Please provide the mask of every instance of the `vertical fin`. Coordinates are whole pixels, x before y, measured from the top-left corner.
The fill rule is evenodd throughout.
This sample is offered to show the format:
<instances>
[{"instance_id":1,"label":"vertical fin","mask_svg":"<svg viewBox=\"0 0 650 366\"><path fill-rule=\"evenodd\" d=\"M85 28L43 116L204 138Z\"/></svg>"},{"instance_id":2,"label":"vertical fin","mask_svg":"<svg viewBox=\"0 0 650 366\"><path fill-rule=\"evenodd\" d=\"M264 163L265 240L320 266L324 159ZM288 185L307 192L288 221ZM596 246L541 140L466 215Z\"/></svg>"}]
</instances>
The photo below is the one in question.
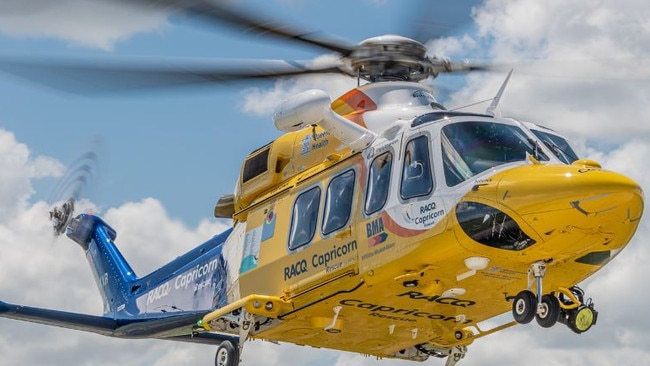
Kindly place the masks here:
<instances>
[{"instance_id":1,"label":"vertical fin","mask_svg":"<svg viewBox=\"0 0 650 366\"><path fill-rule=\"evenodd\" d=\"M84 248L95 279L103 299L105 315L113 315L126 305L131 292L131 287L138 278L132 269L113 242L116 236L116 231L97 216L82 214L73 220L68 228L67 235Z\"/></svg>"},{"instance_id":2,"label":"vertical fin","mask_svg":"<svg viewBox=\"0 0 650 366\"><path fill-rule=\"evenodd\" d=\"M486 115L487 114L494 117L496 114L498 105L507 85L512 74L514 69L511 69L508 74L506 78L499 89L496 96L493 98L492 102L488 107L486 111ZM499 115L500 117L500 112Z\"/></svg>"}]
</instances>

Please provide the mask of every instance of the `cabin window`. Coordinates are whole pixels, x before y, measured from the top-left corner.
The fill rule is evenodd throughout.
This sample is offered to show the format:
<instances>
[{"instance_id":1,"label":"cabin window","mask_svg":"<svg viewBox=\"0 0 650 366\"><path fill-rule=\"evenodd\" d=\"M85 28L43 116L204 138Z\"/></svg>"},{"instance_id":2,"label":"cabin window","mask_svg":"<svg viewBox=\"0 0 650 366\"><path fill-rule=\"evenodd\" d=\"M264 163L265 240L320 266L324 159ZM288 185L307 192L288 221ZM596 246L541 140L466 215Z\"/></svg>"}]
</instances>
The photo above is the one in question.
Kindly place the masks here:
<instances>
[{"instance_id":1,"label":"cabin window","mask_svg":"<svg viewBox=\"0 0 650 366\"><path fill-rule=\"evenodd\" d=\"M242 179L244 183L251 179L256 177L264 173L268 170L268 159L270 150L270 146L259 153L247 159L244 165Z\"/></svg>"},{"instance_id":2,"label":"cabin window","mask_svg":"<svg viewBox=\"0 0 650 366\"><path fill-rule=\"evenodd\" d=\"M320 187L316 186L298 195L294 203L292 215L292 219L289 238L289 250L294 250L307 244L312 241L317 227L317 223L321 192Z\"/></svg>"},{"instance_id":3,"label":"cabin window","mask_svg":"<svg viewBox=\"0 0 650 366\"><path fill-rule=\"evenodd\" d=\"M402 198L407 199L415 197L429 195L433 189L433 182L431 170L428 138L425 136L420 136L408 142L405 149L400 192Z\"/></svg>"},{"instance_id":4,"label":"cabin window","mask_svg":"<svg viewBox=\"0 0 650 366\"><path fill-rule=\"evenodd\" d=\"M347 224L351 214L353 193L354 188L355 174L354 170L349 170L337 176L330 181L327 189L326 196L322 229L323 235L327 235L342 228Z\"/></svg>"},{"instance_id":5,"label":"cabin window","mask_svg":"<svg viewBox=\"0 0 650 366\"><path fill-rule=\"evenodd\" d=\"M370 166L365 205L365 213L369 215L380 210L386 203L389 191L389 185L393 156L391 152L386 152L376 157Z\"/></svg>"},{"instance_id":6,"label":"cabin window","mask_svg":"<svg viewBox=\"0 0 650 366\"><path fill-rule=\"evenodd\" d=\"M575 161L579 159L577 155L574 151L570 146L567 140L557 135L552 134L544 132L537 130L532 130L533 133L556 155L558 159L566 164L570 164Z\"/></svg>"},{"instance_id":7,"label":"cabin window","mask_svg":"<svg viewBox=\"0 0 650 366\"><path fill-rule=\"evenodd\" d=\"M541 160L548 160L548 158L535 142L531 139L518 127L505 124L490 122L461 122L448 125L442 128L441 140L445 179L448 186L454 186L477 174L503 164L526 160L528 155L534 156Z\"/></svg>"}]
</instances>

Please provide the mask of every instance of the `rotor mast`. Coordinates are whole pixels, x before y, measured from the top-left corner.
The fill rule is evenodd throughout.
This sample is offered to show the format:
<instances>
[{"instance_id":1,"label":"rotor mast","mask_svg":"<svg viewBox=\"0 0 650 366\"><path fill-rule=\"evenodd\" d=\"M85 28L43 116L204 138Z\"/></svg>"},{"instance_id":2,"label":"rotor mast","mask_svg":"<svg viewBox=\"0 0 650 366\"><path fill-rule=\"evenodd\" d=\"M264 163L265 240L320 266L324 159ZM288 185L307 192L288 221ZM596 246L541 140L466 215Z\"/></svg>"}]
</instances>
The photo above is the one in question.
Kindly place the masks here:
<instances>
[{"instance_id":1,"label":"rotor mast","mask_svg":"<svg viewBox=\"0 0 650 366\"><path fill-rule=\"evenodd\" d=\"M421 43L412 39L397 35L389 34L367 39L361 42L350 55L346 58L353 72L350 74L370 82L389 81L406 81L417 82L430 77L436 77L440 72L451 71L451 62L435 58L430 59L426 54L426 47Z\"/></svg>"}]
</instances>

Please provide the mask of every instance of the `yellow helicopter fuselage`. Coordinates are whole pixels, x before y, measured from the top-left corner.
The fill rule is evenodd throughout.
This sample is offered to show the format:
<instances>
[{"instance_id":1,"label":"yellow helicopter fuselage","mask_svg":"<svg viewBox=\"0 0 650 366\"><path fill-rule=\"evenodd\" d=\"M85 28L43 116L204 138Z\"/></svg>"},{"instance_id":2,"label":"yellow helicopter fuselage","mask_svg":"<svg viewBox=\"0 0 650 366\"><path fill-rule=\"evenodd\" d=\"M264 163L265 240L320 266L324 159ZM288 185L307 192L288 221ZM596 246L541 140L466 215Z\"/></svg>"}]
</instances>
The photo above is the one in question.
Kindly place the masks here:
<instances>
[{"instance_id":1,"label":"yellow helicopter fuselage","mask_svg":"<svg viewBox=\"0 0 650 366\"><path fill-rule=\"evenodd\" d=\"M540 293L558 293L597 272L631 240L643 211L643 194L638 184L625 176L602 169L596 162L585 160L562 162L548 146L537 145L530 125L509 119L436 110L414 119L396 119L394 125L381 130L372 145L358 152L343 146L331 133L315 126L287 134L249 156L240 177L234 218L236 223L233 235L243 253L238 277L229 294L231 303L257 301L250 311L257 316L273 313L249 334L255 338L415 360L427 359L415 346L426 344L447 348L470 343L475 338L492 333L476 324L508 311L516 294L532 286L531 264L543 263L547 270ZM358 89L332 104L334 110L365 127L372 124L367 111L380 108ZM336 189L348 183L344 218L335 219ZM266 295L276 305L274 309L256 310ZM412 88L407 91L415 98L422 98ZM454 141L464 133L465 141Z\"/></svg>"}]
</instances>

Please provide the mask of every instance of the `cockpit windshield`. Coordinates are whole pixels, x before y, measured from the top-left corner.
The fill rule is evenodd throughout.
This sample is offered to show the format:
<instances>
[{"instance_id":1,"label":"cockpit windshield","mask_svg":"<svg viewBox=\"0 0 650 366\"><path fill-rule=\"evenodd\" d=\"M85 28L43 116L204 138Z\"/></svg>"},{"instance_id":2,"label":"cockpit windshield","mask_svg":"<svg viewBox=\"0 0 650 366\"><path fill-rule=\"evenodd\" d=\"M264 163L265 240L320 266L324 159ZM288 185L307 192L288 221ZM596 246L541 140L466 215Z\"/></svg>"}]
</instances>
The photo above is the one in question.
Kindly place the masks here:
<instances>
[{"instance_id":1,"label":"cockpit windshield","mask_svg":"<svg viewBox=\"0 0 650 366\"><path fill-rule=\"evenodd\" d=\"M471 121L450 124L442 128L441 139L445 178L448 186L454 186L481 172L502 164L525 160L528 154L542 161L549 160L548 156L543 152L538 144L527 136L521 129L515 126L500 123Z\"/></svg>"},{"instance_id":2,"label":"cockpit windshield","mask_svg":"<svg viewBox=\"0 0 650 366\"><path fill-rule=\"evenodd\" d=\"M566 140L560 136L545 132L534 129L532 131L563 163L570 164L579 159L577 155Z\"/></svg>"}]
</instances>

